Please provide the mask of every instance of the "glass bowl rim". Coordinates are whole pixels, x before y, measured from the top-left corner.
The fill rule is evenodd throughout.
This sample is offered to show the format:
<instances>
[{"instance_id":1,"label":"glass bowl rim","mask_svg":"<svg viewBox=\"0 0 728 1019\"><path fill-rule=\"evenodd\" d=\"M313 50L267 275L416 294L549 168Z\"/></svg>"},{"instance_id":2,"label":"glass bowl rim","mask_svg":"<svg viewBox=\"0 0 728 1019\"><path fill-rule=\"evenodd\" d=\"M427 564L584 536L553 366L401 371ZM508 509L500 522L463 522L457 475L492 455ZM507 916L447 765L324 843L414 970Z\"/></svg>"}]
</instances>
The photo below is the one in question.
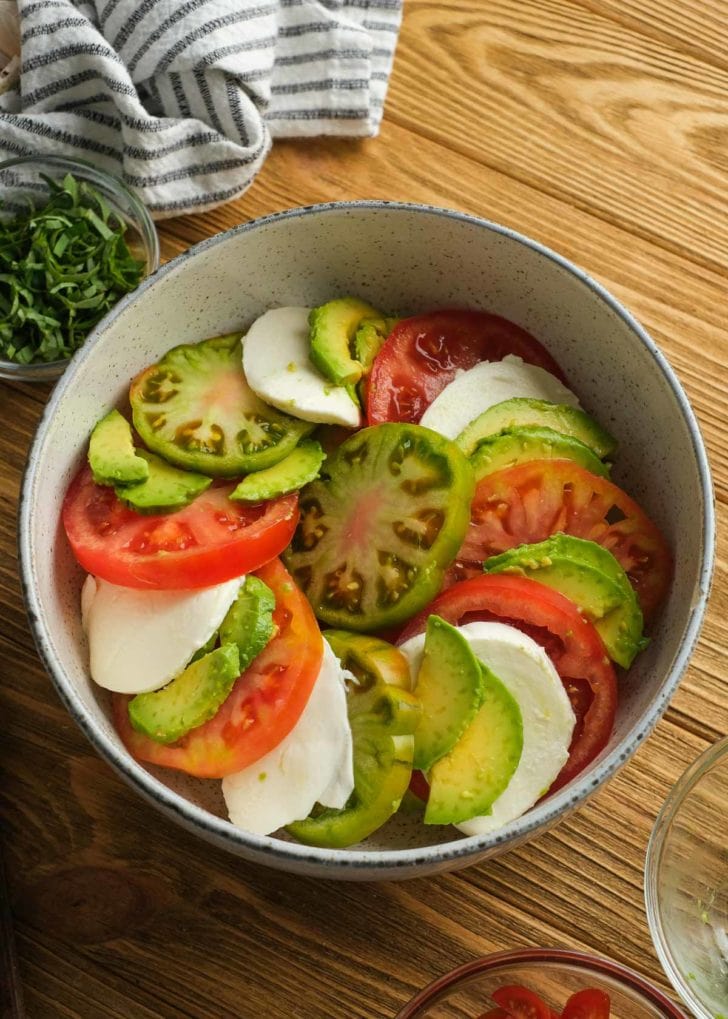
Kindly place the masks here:
<instances>
[{"instance_id":1,"label":"glass bowl rim","mask_svg":"<svg viewBox=\"0 0 728 1019\"><path fill-rule=\"evenodd\" d=\"M160 267L160 245L155 223L148 209L137 195L117 176L83 159L55 154L27 154L0 161L0 172L24 165L39 168L46 166L73 173L74 167L94 183L101 185L113 194L120 192L131 207L143 241L147 262L146 276L152 275ZM0 357L0 366L6 374L0 374L0 378L13 379L20 381L51 381L57 378L69 363L70 357L48 362L34 362L22 365Z\"/></svg>"},{"instance_id":2,"label":"glass bowl rim","mask_svg":"<svg viewBox=\"0 0 728 1019\"><path fill-rule=\"evenodd\" d=\"M685 982L675 962L662 920L658 890L658 877L661 869L666 837L679 811L687 797L702 778L711 771L728 753L728 735L708 747L692 761L675 783L666 798L656 818L646 849L644 891L648 925L655 950L661 964L670 982L685 1004L695 1013L696 1019L714 1019L703 1004L695 996L691 987Z\"/></svg>"},{"instance_id":3,"label":"glass bowl rim","mask_svg":"<svg viewBox=\"0 0 728 1019\"><path fill-rule=\"evenodd\" d=\"M492 970L508 964L519 963L561 963L615 978L625 986L638 991L652 1004L660 1006L664 1010L666 1019L687 1019L683 1011L662 992L639 974L622 964L606 958L574 950L550 948L526 948L498 952L468 962L434 980L424 988L399 1011L394 1019L415 1019L418 1009L427 1004L433 996L454 986L465 978Z\"/></svg>"}]
</instances>

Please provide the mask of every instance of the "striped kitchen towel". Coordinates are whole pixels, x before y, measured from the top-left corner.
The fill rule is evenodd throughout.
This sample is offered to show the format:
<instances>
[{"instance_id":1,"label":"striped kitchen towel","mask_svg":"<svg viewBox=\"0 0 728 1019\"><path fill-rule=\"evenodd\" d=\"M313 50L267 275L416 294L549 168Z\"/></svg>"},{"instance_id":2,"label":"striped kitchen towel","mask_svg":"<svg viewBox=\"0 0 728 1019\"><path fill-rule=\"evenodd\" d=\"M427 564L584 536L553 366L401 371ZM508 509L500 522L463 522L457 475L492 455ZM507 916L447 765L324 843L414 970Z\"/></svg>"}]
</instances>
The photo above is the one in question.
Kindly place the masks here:
<instances>
[{"instance_id":1,"label":"striped kitchen towel","mask_svg":"<svg viewBox=\"0 0 728 1019\"><path fill-rule=\"evenodd\" d=\"M124 179L140 196L156 218L202 210L236 197L248 187L268 153L272 138L315 135L370 136L378 132L400 22L401 0L72 0L19 0L22 55L19 83L0 97L0 157L51 153L86 159Z\"/></svg>"}]
</instances>

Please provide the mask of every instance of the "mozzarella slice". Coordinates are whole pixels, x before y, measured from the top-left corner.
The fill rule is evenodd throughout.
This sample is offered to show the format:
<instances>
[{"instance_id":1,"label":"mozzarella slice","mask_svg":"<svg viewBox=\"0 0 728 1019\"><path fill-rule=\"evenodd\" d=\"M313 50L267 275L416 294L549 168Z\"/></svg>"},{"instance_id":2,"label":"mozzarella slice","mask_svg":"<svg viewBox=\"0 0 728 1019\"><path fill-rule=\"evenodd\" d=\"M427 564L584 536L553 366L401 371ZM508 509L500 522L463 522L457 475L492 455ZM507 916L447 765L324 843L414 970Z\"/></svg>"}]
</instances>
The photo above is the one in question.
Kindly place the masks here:
<instances>
[{"instance_id":1,"label":"mozzarella slice","mask_svg":"<svg viewBox=\"0 0 728 1019\"><path fill-rule=\"evenodd\" d=\"M164 686L183 670L195 652L207 642L219 627L238 593L244 577L207 588L188 591L166 591L140 590L114 585L88 575L82 590L82 621L89 641L91 675L95 682L108 690L128 694L138 694L156 690Z\"/></svg>"},{"instance_id":2,"label":"mozzarella slice","mask_svg":"<svg viewBox=\"0 0 728 1019\"><path fill-rule=\"evenodd\" d=\"M352 735L347 713L346 692L339 662L325 640L321 669L307 704L294 728L280 744L254 764L222 780L222 789L231 822L241 829L258 834L270 834L290 823L308 816L315 803L336 808L344 807L354 787Z\"/></svg>"},{"instance_id":3,"label":"mozzarella slice","mask_svg":"<svg viewBox=\"0 0 728 1019\"><path fill-rule=\"evenodd\" d=\"M258 318L249 329L243 341L243 369L249 385L260 398L269 404L293 416L307 421L334 424L355 428L360 425L360 410L345 388L331 383L309 360L310 343L308 318L311 309L300 307L282 307L270 310Z\"/></svg>"},{"instance_id":4,"label":"mozzarella slice","mask_svg":"<svg viewBox=\"0 0 728 1019\"><path fill-rule=\"evenodd\" d=\"M490 815L477 817L456 826L467 835L482 835L497 830L523 814L546 792L567 760L575 722L575 717L562 682L547 654L535 641L514 627L496 622L473 622L458 628L468 642L475 656L492 670L517 701L523 719L523 747L520 761L508 786L494 804ZM399 648L409 659L411 673L415 682L421 662L425 638L423 634L410 639Z\"/></svg>"},{"instance_id":5,"label":"mozzarella slice","mask_svg":"<svg viewBox=\"0 0 728 1019\"><path fill-rule=\"evenodd\" d=\"M460 373L435 399L425 412L419 423L451 439L455 439L463 429L491 406L512 398L532 398L575 407L580 407L577 397L554 376L542 368L527 363L517 356L508 355L502 361L482 362L471 369Z\"/></svg>"}]
</instances>

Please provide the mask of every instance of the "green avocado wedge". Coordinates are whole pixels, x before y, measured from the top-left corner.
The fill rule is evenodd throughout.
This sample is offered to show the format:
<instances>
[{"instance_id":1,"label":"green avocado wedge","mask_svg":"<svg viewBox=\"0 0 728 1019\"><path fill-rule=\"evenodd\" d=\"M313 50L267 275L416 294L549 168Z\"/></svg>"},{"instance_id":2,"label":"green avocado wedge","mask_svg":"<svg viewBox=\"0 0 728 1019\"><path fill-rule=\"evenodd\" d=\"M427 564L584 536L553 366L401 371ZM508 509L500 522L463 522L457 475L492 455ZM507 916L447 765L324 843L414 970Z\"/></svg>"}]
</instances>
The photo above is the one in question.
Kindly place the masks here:
<instances>
[{"instance_id":1,"label":"green avocado wedge","mask_svg":"<svg viewBox=\"0 0 728 1019\"><path fill-rule=\"evenodd\" d=\"M237 645L239 656L239 673L243 673L267 645L277 631L272 617L275 609L275 594L265 583L255 576L247 576L243 583L236 599L228 611L221 625L219 635L221 645L232 644Z\"/></svg>"},{"instance_id":2,"label":"green avocado wedge","mask_svg":"<svg viewBox=\"0 0 728 1019\"><path fill-rule=\"evenodd\" d=\"M353 739L354 790L346 806L340 810L326 808L288 826L289 833L300 842L324 848L345 848L363 840L384 824L397 810L410 782L414 749L414 733L420 720L421 710L418 700L403 688L377 682L367 689L359 689L355 683L349 684L348 709Z\"/></svg>"},{"instance_id":3,"label":"green avocado wedge","mask_svg":"<svg viewBox=\"0 0 728 1019\"><path fill-rule=\"evenodd\" d=\"M312 310L309 316L310 336L310 359L323 375L337 385L355 385L363 375L363 366L352 354L353 341L362 319L381 319L381 313L364 302L354 297L344 297L329 302Z\"/></svg>"},{"instance_id":4,"label":"green avocado wedge","mask_svg":"<svg viewBox=\"0 0 728 1019\"><path fill-rule=\"evenodd\" d=\"M96 484L108 486L137 484L144 481L149 475L149 467L147 462L134 447L131 427L127 420L116 410L112 410L95 425L90 437L88 456L88 461Z\"/></svg>"},{"instance_id":5,"label":"green avocado wedge","mask_svg":"<svg viewBox=\"0 0 728 1019\"><path fill-rule=\"evenodd\" d=\"M584 411L572 407L529 398L514 398L492 406L468 425L456 439L457 444L468 456L472 454L480 441L504 431L526 426L546 428L577 439L589 446L600 459L612 457L617 447L616 440Z\"/></svg>"},{"instance_id":6,"label":"green avocado wedge","mask_svg":"<svg viewBox=\"0 0 728 1019\"><path fill-rule=\"evenodd\" d=\"M424 817L425 824L456 824L491 813L493 804L506 789L518 766L523 748L523 721L518 703L504 685L482 662L483 701L473 719L451 751L434 765L428 775L430 790Z\"/></svg>"},{"instance_id":7,"label":"green avocado wedge","mask_svg":"<svg viewBox=\"0 0 728 1019\"><path fill-rule=\"evenodd\" d=\"M414 768L427 773L440 758L450 752L477 712L484 694L483 672L465 637L455 628L436 615L428 617L423 655L415 686L415 693L421 703L423 714L415 735Z\"/></svg>"},{"instance_id":8,"label":"green avocado wedge","mask_svg":"<svg viewBox=\"0 0 728 1019\"><path fill-rule=\"evenodd\" d=\"M637 597L622 567L608 550L594 542L560 533L538 543L520 546L487 560L483 569L488 573L507 573L530 577L560 592L574 602L587 619L592 622L602 638L609 657L618 665L628 669L638 653L647 646L648 641L643 635L643 618Z\"/></svg>"},{"instance_id":9,"label":"green avocado wedge","mask_svg":"<svg viewBox=\"0 0 728 1019\"><path fill-rule=\"evenodd\" d=\"M191 664L165 687L160 690L135 696L128 704L129 718L134 729L156 742L166 744L174 743L191 730L203 724L215 715L228 696L240 673L238 647L234 644L225 644Z\"/></svg>"},{"instance_id":10,"label":"green avocado wedge","mask_svg":"<svg viewBox=\"0 0 728 1019\"><path fill-rule=\"evenodd\" d=\"M507 430L479 441L470 459L475 475L476 483L489 474L533 459L571 459L595 475L609 477L609 466L601 461L589 446L572 436L567 436L545 427L525 426Z\"/></svg>"},{"instance_id":11,"label":"green avocado wedge","mask_svg":"<svg viewBox=\"0 0 728 1019\"><path fill-rule=\"evenodd\" d=\"M159 514L173 512L181 509L193 502L195 498L210 487L212 479L204 475L174 467L161 458L144 450L139 450L138 454L148 465L148 476L144 481L134 484L115 485L115 490L118 498L131 509L141 514Z\"/></svg>"},{"instance_id":12,"label":"green avocado wedge","mask_svg":"<svg viewBox=\"0 0 728 1019\"><path fill-rule=\"evenodd\" d=\"M243 502L257 503L280 497L298 490L318 477L321 466L325 459L325 455L319 443L312 440L304 440L283 460L272 467L250 474L244 478L230 494L230 499Z\"/></svg>"},{"instance_id":13,"label":"green avocado wedge","mask_svg":"<svg viewBox=\"0 0 728 1019\"><path fill-rule=\"evenodd\" d=\"M384 318L366 319L362 320L355 333L353 345L354 355L363 367L363 376L368 376L375 358L389 334L398 322L399 318L386 317Z\"/></svg>"}]
</instances>

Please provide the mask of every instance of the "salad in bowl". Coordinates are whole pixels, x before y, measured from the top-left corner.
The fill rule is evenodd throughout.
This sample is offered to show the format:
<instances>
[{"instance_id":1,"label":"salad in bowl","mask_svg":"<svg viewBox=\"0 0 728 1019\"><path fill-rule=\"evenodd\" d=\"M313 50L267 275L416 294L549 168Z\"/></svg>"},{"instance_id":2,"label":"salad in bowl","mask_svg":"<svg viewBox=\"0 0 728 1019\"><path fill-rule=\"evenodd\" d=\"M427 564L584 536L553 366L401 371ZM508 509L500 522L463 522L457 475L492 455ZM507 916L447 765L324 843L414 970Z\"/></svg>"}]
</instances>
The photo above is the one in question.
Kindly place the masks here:
<instances>
[{"instance_id":1,"label":"salad in bowl","mask_svg":"<svg viewBox=\"0 0 728 1019\"><path fill-rule=\"evenodd\" d=\"M699 433L678 383L645 332L609 294L554 253L491 223L427 207L353 203L281 213L210 239L162 269L108 315L60 381L47 407L29 457L19 513L21 570L35 642L62 699L99 751L135 789L184 826L247 859L318 876L357 878L412 876L463 865L512 847L563 818L629 758L665 710L698 633L712 564L710 483Z\"/></svg>"}]
</instances>

